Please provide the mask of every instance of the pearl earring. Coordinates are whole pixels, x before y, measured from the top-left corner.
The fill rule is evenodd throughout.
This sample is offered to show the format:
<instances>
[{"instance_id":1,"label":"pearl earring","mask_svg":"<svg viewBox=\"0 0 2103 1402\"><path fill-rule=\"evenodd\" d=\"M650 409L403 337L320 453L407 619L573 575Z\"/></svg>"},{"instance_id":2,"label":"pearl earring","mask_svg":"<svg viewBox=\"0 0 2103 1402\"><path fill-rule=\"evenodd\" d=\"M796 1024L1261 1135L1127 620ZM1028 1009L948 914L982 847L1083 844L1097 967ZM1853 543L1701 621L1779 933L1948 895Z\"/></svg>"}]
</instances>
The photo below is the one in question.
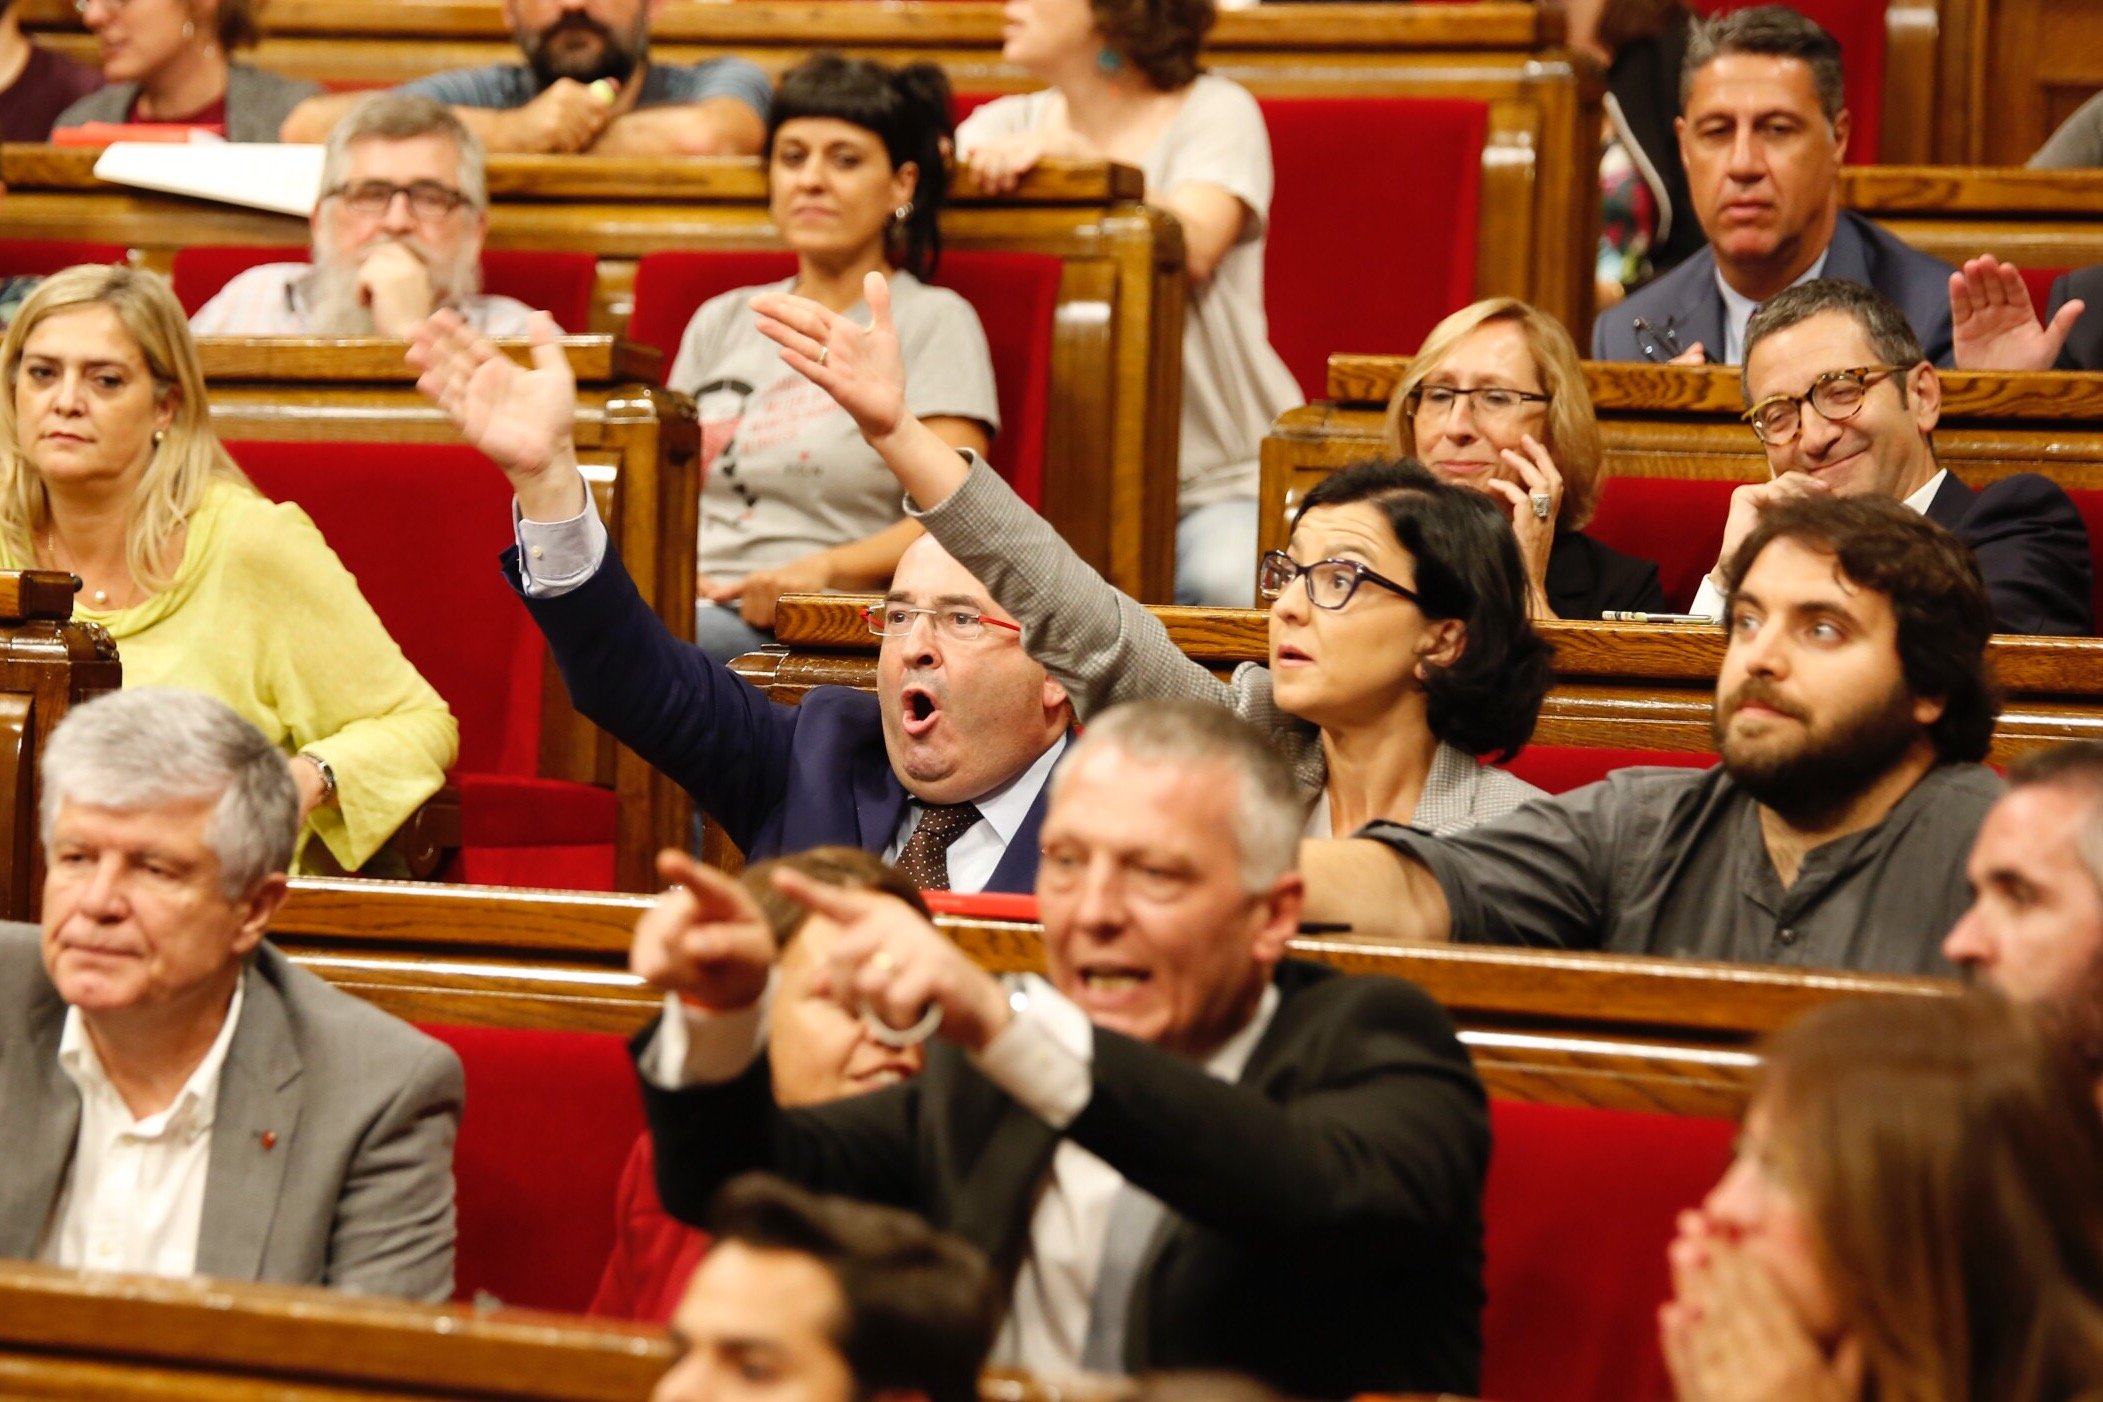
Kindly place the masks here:
<instances>
[{"instance_id":1,"label":"pearl earring","mask_svg":"<svg viewBox=\"0 0 2103 1402\"><path fill-rule=\"evenodd\" d=\"M902 225L909 219L913 212L914 206L912 200L907 200L905 203L895 209L893 217L895 222Z\"/></svg>"},{"instance_id":2,"label":"pearl earring","mask_svg":"<svg viewBox=\"0 0 2103 1402\"><path fill-rule=\"evenodd\" d=\"M183 39L188 40L193 38L195 34L195 26L193 21L185 20L181 30Z\"/></svg>"},{"instance_id":3,"label":"pearl earring","mask_svg":"<svg viewBox=\"0 0 2103 1402\"><path fill-rule=\"evenodd\" d=\"M152 443L156 449L161 446L165 438L166 434L165 430L156 429L152 435Z\"/></svg>"}]
</instances>

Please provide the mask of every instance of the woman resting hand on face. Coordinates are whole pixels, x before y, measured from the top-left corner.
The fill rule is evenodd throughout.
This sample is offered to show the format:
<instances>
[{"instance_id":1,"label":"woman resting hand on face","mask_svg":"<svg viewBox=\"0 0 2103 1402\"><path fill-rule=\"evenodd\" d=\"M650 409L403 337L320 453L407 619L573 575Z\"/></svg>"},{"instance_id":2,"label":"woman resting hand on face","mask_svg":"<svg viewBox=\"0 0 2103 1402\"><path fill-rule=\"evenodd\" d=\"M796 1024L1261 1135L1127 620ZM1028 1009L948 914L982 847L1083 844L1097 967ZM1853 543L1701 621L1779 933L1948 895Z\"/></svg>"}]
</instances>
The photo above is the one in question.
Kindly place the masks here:
<instances>
[{"instance_id":1,"label":"woman resting hand on face","mask_svg":"<svg viewBox=\"0 0 2103 1402\"><path fill-rule=\"evenodd\" d=\"M1732 1165L1699 1209L1685 1212L1670 1255L1675 1297L1659 1311L1663 1348L1680 1402L2049 1402L2103 1394L2103 1136L2092 1085L2071 1056L2022 1011L1992 996L1873 999L1828 1004L1774 1038Z\"/></svg>"},{"instance_id":2,"label":"woman resting hand on face","mask_svg":"<svg viewBox=\"0 0 2103 1402\"><path fill-rule=\"evenodd\" d=\"M921 527L900 516L896 483L844 414L820 391L780 364L773 346L755 332L748 304L760 292L790 291L864 323L863 280L872 271L885 276L913 386L913 408L946 443L984 452L999 422L990 350L974 309L954 291L925 284L939 257L938 217L948 184L944 153L950 130L948 85L940 70L926 63L892 70L870 61L820 54L785 73L770 111L765 149L772 221L797 256L798 273L787 283L737 289L703 303L688 325L667 384L695 396L702 421L704 483L699 502L696 642L720 662L770 643L776 602L783 592L883 588Z\"/></svg>"},{"instance_id":3,"label":"woman resting hand on face","mask_svg":"<svg viewBox=\"0 0 2103 1402\"><path fill-rule=\"evenodd\" d=\"M776 295L755 299L760 331L782 347L781 358L839 401L909 494L908 510L1023 624L1023 646L1065 684L1081 718L1126 699L1190 696L1228 706L1270 732L1318 799L1309 830L1317 836L1344 835L1379 817L1449 832L1509 811L1539 791L1478 759L1513 753L1526 742L1551 679L1551 654L1526 617L1525 579L1512 533L1484 495L1445 483L1414 461L1370 462L1338 473L1309 495L1296 520L1291 545L1263 562L1264 593L1270 598L1269 665L1245 663L1226 684L1183 655L1149 611L1104 582L979 459L951 448L907 411L905 372L880 278L866 288L874 318L867 329L808 300Z\"/></svg>"},{"instance_id":4,"label":"woman resting hand on face","mask_svg":"<svg viewBox=\"0 0 2103 1402\"><path fill-rule=\"evenodd\" d=\"M1421 346L1388 406L1386 436L1390 451L1417 457L1442 478L1490 495L1507 517L1526 567L1530 610L1536 619L1599 619L1605 611L1667 612L1675 608L1663 592L1655 563L1615 551L1582 532L1599 497L1602 450L1592 403L1573 342L1558 321L1522 301L1497 297L1474 303L1439 322Z\"/></svg>"}]
</instances>

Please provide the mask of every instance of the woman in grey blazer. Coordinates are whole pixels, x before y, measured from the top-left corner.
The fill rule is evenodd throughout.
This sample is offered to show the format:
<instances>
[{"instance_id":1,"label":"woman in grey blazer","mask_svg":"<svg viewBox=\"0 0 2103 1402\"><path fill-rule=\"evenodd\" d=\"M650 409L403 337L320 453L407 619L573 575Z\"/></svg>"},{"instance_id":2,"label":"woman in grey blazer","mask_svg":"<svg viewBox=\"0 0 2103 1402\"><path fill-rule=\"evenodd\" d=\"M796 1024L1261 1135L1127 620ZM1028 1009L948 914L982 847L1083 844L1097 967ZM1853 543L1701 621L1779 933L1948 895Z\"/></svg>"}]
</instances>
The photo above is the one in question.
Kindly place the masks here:
<instances>
[{"instance_id":1,"label":"woman in grey blazer","mask_svg":"<svg viewBox=\"0 0 2103 1402\"><path fill-rule=\"evenodd\" d=\"M81 7L84 22L99 40L106 86L74 103L59 115L53 127L75 127L94 122L180 123L219 128L230 141L277 142L282 123L297 103L323 90L316 82L288 78L232 62L229 54L260 39L257 15L262 0L220 0L215 11L201 19L185 0L87 0Z\"/></svg>"},{"instance_id":2,"label":"woman in grey blazer","mask_svg":"<svg viewBox=\"0 0 2103 1402\"><path fill-rule=\"evenodd\" d=\"M1259 591L1270 601L1269 664L1243 663L1226 683L1183 655L1150 612L1103 581L976 456L951 448L905 410L903 371L885 289L873 278L866 290L874 320L866 330L812 302L776 293L754 299L760 331L784 346L783 360L839 401L908 491L908 509L1022 626L1025 648L1067 687L1078 717L1138 697L1184 696L1227 706L1269 732L1317 798L1309 833L1342 836L1379 817L1448 832L1509 812L1539 791L1480 759L1507 757L1527 742L1551 678L1551 650L1527 621L1527 583L1511 530L1486 495L1442 481L1413 459L1364 463L1337 474L1308 497L1295 518L1290 548L1263 557Z\"/></svg>"}]
</instances>

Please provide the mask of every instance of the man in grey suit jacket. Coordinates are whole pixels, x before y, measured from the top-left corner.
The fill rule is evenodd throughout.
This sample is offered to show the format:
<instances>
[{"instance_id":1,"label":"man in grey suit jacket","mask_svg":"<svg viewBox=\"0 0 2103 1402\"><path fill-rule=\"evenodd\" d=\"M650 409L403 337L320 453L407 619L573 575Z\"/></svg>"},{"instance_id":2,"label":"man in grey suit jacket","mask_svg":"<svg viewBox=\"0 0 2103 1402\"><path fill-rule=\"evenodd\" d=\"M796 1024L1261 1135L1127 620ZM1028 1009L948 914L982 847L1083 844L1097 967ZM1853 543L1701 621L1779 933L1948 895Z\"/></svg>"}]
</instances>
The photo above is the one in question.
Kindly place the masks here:
<instances>
[{"instance_id":1,"label":"man in grey suit jacket","mask_svg":"<svg viewBox=\"0 0 2103 1402\"><path fill-rule=\"evenodd\" d=\"M459 1060L444 1046L292 965L261 938L283 898L301 802L284 756L222 702L191 693L143 688L102 697L72 712L55 731L43 756L41 818L48 867L41 927L0 925L0 1129L10 1141L10 1170L0 1177L0 1257L34 1258L74 1267L307 1284L436 1301L451 1295L455 1229L451 1159L464 1088Z\"/></svg>"},{"instance_id":2,"label":"man in grey suit jacket","mask_svg":"<svg viewBox=\"0 0 2103 1402\"><path fill-rule=\"evenodd\" d=\"M1840 207L1839 174L1847 149L1851 119L1844 106L1840 46L1818 25L1787 7L1769 5L1694 22L1681 75L1681 116L1675 124L1696 214L1709 246L1594 319L1590 351L1594 359L1740 363L1745 326L1754 308L1791 286L1820 276L1873 287L1901 308L1935 365L1951 363L1951 326L1947 286L1952 269Z\"/></svg>"}]
</instances>

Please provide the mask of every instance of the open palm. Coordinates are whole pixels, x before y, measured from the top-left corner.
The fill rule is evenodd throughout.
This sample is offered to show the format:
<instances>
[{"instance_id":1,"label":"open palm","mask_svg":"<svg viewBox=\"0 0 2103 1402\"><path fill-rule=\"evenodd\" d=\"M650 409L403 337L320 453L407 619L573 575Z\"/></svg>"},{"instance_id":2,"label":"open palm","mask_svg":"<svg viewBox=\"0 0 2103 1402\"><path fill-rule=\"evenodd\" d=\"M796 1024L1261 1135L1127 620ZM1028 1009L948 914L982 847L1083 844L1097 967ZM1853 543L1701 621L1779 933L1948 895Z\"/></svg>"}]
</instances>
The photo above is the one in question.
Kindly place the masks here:
<instances>
[{"instance_id":1,"label":"open palm","mask_svg":"<svg viewBox=\"0 0 2103 1402\"><path fill-rule=\"evenodd\" d=\"M431 317L413 336L409 360L422 371L417 386L452 418L468 442L494 460L514 479L536 476L570 449L576 410L576 382L550 316L536 312L529 325L532 365L523 367L479 336L456 314L444 310Z\"/></svg>"}]
</instances>

